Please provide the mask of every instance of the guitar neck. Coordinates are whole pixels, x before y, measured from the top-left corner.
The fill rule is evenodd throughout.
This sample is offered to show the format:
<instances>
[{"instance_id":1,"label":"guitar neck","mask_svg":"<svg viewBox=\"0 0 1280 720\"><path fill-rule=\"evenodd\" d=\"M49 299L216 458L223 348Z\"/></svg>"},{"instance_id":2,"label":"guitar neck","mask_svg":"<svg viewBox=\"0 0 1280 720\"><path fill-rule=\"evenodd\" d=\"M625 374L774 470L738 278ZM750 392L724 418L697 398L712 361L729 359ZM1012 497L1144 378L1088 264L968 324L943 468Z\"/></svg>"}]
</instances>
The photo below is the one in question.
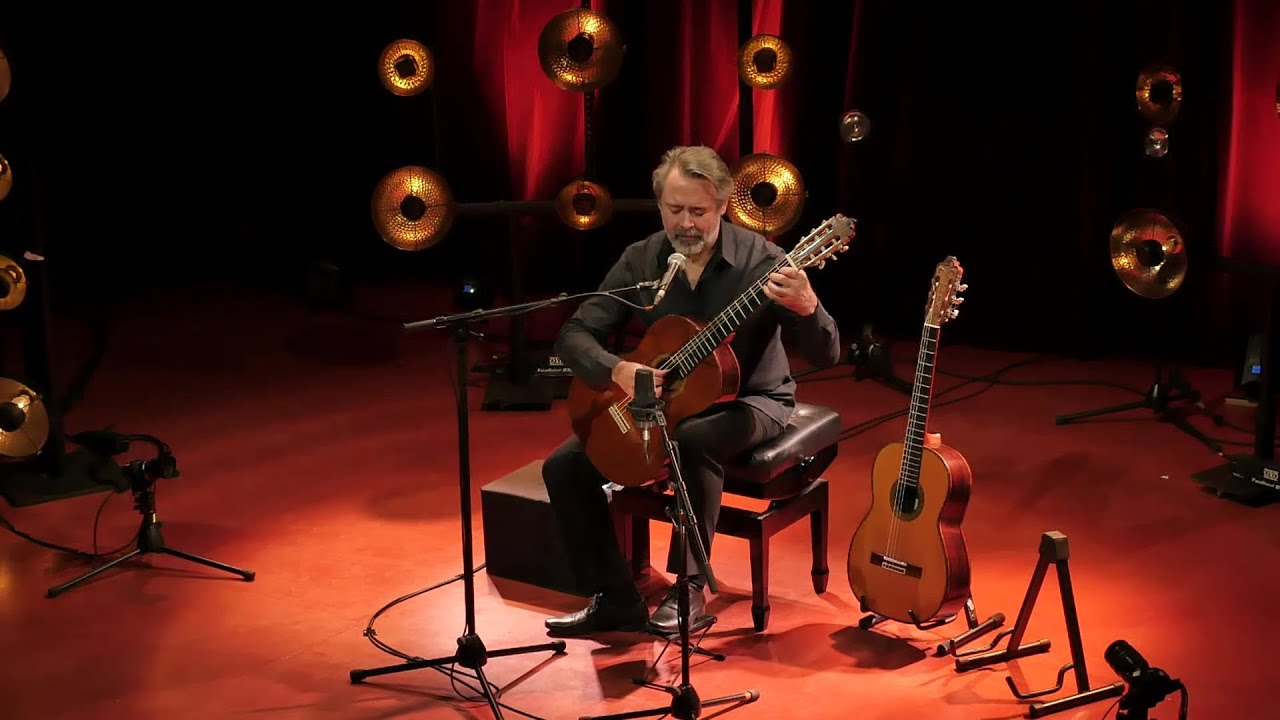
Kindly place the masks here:
<instances>
[{"instance_id":1,"label":"guitar neck","mask_svg":"<svg viewBox=\"0 0 1280 720\"><path fill-rule=\"evenodd\" d=\"M668 381L685 376L712 354L719 345L732 334L767 300L763 288L768 276L782 267L792 263L787 257L775 265L719 314L709 322L692 338L662 363L661 369L669 370Z\"/></svg>"},{"instance_id":2,"label":"guitar neck","mask_svg":"<svg viewBox=\"0 0 1280 720\"><path fill-rule=\"evenodd\" d=\"M904 453L900 480L907 484L917 484L919 476L931 396L937 345L940 332L940 327L925 323L922 332L906 432L904 440Z\"/></svg>"}]
</instances>

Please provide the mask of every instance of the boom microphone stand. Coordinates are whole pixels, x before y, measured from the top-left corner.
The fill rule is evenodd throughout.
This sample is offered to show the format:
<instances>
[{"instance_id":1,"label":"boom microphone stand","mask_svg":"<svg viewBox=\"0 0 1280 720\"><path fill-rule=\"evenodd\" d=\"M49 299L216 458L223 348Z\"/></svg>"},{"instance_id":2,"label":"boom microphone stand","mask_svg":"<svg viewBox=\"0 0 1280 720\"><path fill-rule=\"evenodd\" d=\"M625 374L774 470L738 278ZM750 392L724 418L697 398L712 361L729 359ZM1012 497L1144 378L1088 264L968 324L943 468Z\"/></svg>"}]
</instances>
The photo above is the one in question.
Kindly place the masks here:
<instances>
[{"instance_id":1,"label":"boom microphone stand","mask_svg":"<svg viewBox=\"0 0 1280 720\"><path fill-rule=\"evenodd\" d=\"M678 450L667 430L667 424L662 409L664 403L655 397L652 370L642 369L636 372L634 400L628 407L637 426L645 434L646 450L649 428L656 426L660 429L665 450L669 459L669 480L675 492L675 508L667 510L677 530L678 558L687 555L691 536L694 559L713 594L718 592L718 585L711 570L680 468ZM754 702L761 694L754 689L733 695L702 701L690 681L689 607L687 563L680 562L677 573L678 623L681 646L681 678L679 686L671 687L643 681L642 686L669 692L673 700L668 706L604 716L584 716L579 720L615 720L668 715L679 720L692 720L701 716L701 708L737 702L743 704Z\"/></svg>"},{"instance_id":2,"label":"boom microphone stand","mask_svg":"<svg viewBox=\"0 0 1280 720\"><path fill-rule=\"evenodd\" d=\"M478 634L475 615L471 496L469 423L467 388L467 344L471 334L470 324L498 317L514 316L592 295L602 295L626 303L610 293L657 286L657 282L646 281L630 287L606 292L592 292L571 296L562 294L552 299L486 310L480 310L403 324L404 329L448 328L453 330L455 340L457 384L456 388L459 465L459 482L461 509L465 628L457 641L458 650L455 654L440 658L410 661L380 668L350 671L350 682L358 683L369 677L425 668L441 668L454 665L473 670L495 718L503 718L499 703L482 669L489 657L503 657L546 651L563 654L567 645L563 640L533 645L495 650L487 649Z\"/></svg>"}]
</instances>

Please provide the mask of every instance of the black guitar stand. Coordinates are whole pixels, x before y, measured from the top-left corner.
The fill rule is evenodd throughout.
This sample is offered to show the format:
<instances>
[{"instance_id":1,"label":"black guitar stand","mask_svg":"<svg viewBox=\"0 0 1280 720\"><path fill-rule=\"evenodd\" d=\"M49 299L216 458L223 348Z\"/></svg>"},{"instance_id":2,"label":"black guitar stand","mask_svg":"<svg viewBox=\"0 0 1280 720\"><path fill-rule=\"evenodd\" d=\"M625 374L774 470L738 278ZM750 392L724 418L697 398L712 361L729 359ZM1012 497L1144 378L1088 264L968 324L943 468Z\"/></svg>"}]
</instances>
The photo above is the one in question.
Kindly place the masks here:
<instances>
[{"instance_id":1,"label":"black guitar stand","mask_svg":"<svg viewBox=\"0 0 1280 720\"><path fill-rule=\"evenodd\" d=\"M166 554L240 576L246 581L253 581L256 577L254 572L195 555L167 546L161 532L162 523L158 519L155 503L155 481L159 478L178 477L177 466L167 448L157 459L147 461L135 460L123 466L125 476L129 479L135 500L134 507L142 516L137 542L135 549L101 566L65 583L49 589L45 597L53 598L102 573L139 555L153 553Z\"/></svg>"},{"instance_id":2,"label":"black guitar stand","mask_svg":"<svg viewBox=\"0 0 1280 720\"><path fill-rule=\"evenodd\" d=\"M654 397L652 371L640 370L636 373L634 401L628 406L637 426L647 433L649 427L658 426L669 461L669 483L674 490L675 508L667 510L677 531L677 557L683 558L687 555L691 537L694 559L710 590L718 593L718 585L708 561L691 503L681 474L678 449L668 433L665 417L661 410L663 403ZM633 680L637 685L670 693L672 702L665 706L604 716L581 716L579 720L620 720L656 716L669 716L678 720L692 720L701 716L703 708L734 703L747 704L759 699L758 689L702 701L690 680L690 655L697 652L723 661L724 655L703 651L690 643L689 603L687 563L680 562L677 574L678 639L681 646L681 679L677 686L666 686L639 679ZM715 620L710 618L699 622L698 627L709 629Z\"/></svg>"},{"instance_id":3,"label":"black guitar stand","mask_svg":"<svg viewBox=\"0 0 1280 720\"><path fill-rule=\"evenodd\" d=\"M1074 670L1077 692L1072 695L1030 705L1027 717L1037 718L1124 694L1125 685L1121 681L1097 688L1090 688L1073 590L1068 566L1069 550L1066 536L1056 530L1042 534L1037 564L1014 627L1000 632L989 646L971 652L957 653L956 672L962 672L1032 655L1047 653L1051 647L1048 638L1024 644L1023 638L1050 563L1056 567L1072 660L1060 668L1055 685L1041 690L1021 691L1011 676L1006 676L1006 682L1016 698L1026 700L1056 693L1062 689L1067 672ZM1005 636L1009 637L1008 645L1003 650L992 650Z\"/></svg>"},{"instance_id":4,"label":"black guitar stand","mask_svg":"<svg viewBox=\"0 0 1280 720\"><path fill-rule=\"evenodd\" d=\"M967 630L954 637L946 639L936 646L934 656L939 657L957 654L960 648L1001 626L1005 620L1004 614L997 612L983 621L979 619L973 599L971 597L966 600L964 607ZM925 621L916 617L914 611L908 611L913 626L922 631L927 631L952 623L958 617L953 614ZM860 629L869 630L875 626L892 619L869 610L863 598L859 598L862 611L870 613L860 618L858 625Z\"/></svg>"}]
</instances>

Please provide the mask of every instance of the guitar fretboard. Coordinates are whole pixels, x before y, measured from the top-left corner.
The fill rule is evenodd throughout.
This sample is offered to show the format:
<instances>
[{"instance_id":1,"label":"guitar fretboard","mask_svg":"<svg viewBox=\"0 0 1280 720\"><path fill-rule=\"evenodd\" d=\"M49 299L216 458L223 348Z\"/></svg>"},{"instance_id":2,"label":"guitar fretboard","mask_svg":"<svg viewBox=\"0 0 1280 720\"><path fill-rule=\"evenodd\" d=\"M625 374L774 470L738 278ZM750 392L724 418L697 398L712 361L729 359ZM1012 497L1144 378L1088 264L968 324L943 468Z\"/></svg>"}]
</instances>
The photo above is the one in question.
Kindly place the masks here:
<instances>
[{"instance_id":1,"label":"guitar fretboard","mask_svg":"<svg viewBox=\"0 0 1280 720\"><path fill-rule=\"evenodd\" d=\"M769 275L784 266L793 264L788 256L776 264L750 288L737 298L676 352L663 361L661 369L670 370L666 382L671 382L688 374L715 351L717 347L740 327L742 322L752 315L766 300L763 289Z\"/></svg>"},{"instance_id":2,"label":"guitar fretboard","mask_svg":"<svg viewBox=\"0 0 1280 720\"><path fill-rule=\"evenodd\" d=\"M929 409L937 343L940 331L940 327L926 324L922 333L904 443L904 453L900 481L908 485L917 485L918 483Z\"/></svg>"}]
</instances>

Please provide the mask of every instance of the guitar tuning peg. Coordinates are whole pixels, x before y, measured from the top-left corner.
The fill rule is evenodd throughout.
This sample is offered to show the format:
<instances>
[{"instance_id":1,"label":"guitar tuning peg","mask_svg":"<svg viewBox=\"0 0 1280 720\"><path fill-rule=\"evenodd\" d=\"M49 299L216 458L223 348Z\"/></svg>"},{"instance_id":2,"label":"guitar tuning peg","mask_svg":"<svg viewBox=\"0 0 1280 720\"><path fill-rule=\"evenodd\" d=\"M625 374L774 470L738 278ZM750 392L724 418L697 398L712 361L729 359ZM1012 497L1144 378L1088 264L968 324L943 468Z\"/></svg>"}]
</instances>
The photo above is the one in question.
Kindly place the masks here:
<instances>
[{"instance_id":1,"label":"guitar tuning peg","mask_svg":"<svg viewBox=\"0 0 1280 720\"><path fill-rule=\"evenodd\" d=\"M959 310L955 308L954 308L949 311L949 318L954 319L958 316Z\"/></svg>"},{"instance_id":2,"label":"guitar tuning peg","mask_svg":"<svg viewBox=\"0 0 1280 720\"><path fill-rule=\"evenodd\" d=\"M962 284L958 286L958 292L963 292L967 290L968 289L968 285L966 284Z\"/></svg>"},{"instance_id":3,"label":"guitar tuning peg","mask_svg":"<svg viewBox=\"0 0 1280 720\"><path fill-rule=\"evenodd\" d=\"M958 305L964 302L966 298L962 297L956 297L954 301L954 304Z\"/></svg>"},{"instance_id":4,"label":"guitar tuning peg","mask_svg":"<svg viewBox=\"0 0 1280 720\"><path fill-rule=\"evenodd\" d=\"M827 260L823 260L818 263L817 267L820 269L824 268Z\"/></svg>"}]
</instances>

